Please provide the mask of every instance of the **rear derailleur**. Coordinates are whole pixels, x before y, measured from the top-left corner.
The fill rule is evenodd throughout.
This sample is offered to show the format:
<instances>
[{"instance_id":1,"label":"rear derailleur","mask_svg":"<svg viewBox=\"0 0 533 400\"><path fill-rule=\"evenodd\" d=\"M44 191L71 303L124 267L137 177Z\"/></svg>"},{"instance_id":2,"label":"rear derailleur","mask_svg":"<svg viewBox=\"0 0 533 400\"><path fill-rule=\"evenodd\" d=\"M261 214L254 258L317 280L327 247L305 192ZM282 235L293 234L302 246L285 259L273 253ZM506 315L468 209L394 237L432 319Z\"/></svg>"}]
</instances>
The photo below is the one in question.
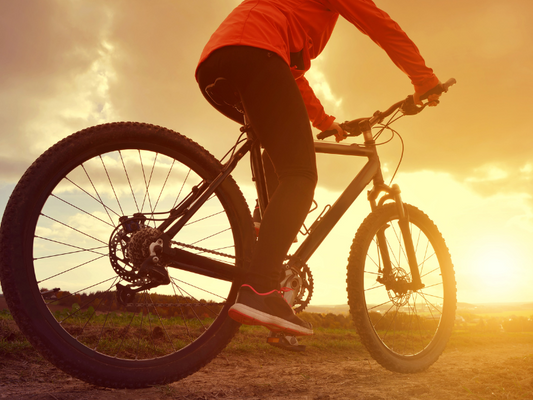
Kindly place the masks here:
<instances>
[{"instance_id":1,"label":"rear derailleur","mask_svg":"<svg viewBox=\"0 0 533 400\"><path fill-rule=\"evenodd\" d=\"M160 258L156 255L150 255L142 264L138 273L143 279L144 283L140 284L132 284L125 286L119 283L116 285L117 291L117 299L121 304L126 305L133 302L135 297L136 293L154 288L161 285L166 285L170 283L170 278L167 270L162 266L158 264ZM158 242L150 244L150 248Z\"/></svg>"}]
</instances>

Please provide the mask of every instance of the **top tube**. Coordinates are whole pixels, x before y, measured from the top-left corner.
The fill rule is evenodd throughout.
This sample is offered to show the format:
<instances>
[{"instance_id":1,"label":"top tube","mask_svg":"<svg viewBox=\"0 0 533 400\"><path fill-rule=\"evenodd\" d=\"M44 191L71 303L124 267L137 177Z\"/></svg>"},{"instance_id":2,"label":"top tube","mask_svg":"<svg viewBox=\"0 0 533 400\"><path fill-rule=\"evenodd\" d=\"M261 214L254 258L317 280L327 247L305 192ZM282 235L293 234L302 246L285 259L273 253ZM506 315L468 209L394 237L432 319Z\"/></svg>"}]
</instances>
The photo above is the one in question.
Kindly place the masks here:
<instances>
[{"instance_id":1,"label":"top tube","mask_svg":"<svg viewBox=\"0 0 533 400\"><path fill-rule=\"evenodd\" d=\"M315 152L318 153L344 155L364 157L369 157L374 154L375 154L375 150L354 143L350 144L340 144L328 142L318 142L314 141Z\"/></svg>"}]
</instances>

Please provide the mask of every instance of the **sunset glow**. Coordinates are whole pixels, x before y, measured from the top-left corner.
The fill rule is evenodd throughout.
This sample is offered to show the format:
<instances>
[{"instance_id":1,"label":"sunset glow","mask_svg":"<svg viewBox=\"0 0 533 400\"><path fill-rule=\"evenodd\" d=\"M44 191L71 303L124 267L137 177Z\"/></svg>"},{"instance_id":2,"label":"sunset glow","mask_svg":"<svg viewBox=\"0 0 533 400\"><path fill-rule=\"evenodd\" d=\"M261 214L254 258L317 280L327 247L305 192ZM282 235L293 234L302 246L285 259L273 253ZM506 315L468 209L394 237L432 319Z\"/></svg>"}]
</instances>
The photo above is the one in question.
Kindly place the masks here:
<instances>
[{"instance_id":1,"label":"sunset glow","mask_svg":"<svg viewBox=\"0 0 533 400\"><path fill-rule=\"evenodd\" d=\"M416 42L427 63L443 81L454 76L459 83L441 98L441 104L415 117L404 118L395 124L405 143L402 165L394 182L401 185L403 200L421 209L436 223L448 244L455 267L459 301L478 303L507 302L533 302L533 140L529 94L533 88L533 26L528 19L533 13L533 4L530 0L469 2L454 0L438 3L415 1L376 0L377 5L387 11ZM57 141L78 130L100 123L129 120L163 125L192 138L220 158L235 141L239 127L219 114L203 99L193 76L200 52L212 32L239 1L116 1L66 2L54 0L0 2L0 141L0 211L4 208L17 181L35 158ZM342 121L371 115L412 93L409 79L391 63L384 52L347 22L340 20L329 45L307 75L328 112ZM370 211L364 193L309 262L315 279L314 304L342 304L346 302L346 266L350 245L358 226ZM320 209L308 218L311 223L325 205L334 201L362 163L345 157L318 157L320 179L316 195ZM402 149L398 138L380 149L387 182L399 162ZM234 174L250 205L256 203L246 161Z\"/></svg>"}]
</instances>

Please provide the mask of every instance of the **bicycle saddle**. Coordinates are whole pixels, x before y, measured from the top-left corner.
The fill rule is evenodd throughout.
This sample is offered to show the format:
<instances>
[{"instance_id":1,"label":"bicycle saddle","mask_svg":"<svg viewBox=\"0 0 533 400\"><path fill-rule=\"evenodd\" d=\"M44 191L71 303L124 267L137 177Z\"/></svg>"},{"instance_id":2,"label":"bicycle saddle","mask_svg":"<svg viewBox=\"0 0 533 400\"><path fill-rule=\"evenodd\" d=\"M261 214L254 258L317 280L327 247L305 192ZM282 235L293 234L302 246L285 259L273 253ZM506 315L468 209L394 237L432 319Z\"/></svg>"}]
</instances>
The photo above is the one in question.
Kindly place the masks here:
<instances>
[{"instance_id":1,"label":"bicycle saddle","mask_svg":"<svg viewBox=\"0 0 533 400\"><path fill-rule=\"evenodd\" d=\"M241 101L240 96L236 88L230 81L225 78L220 77L216 79L214 83L209 85L205 87L205 91L212 100L218 105L228 105L234 108L241 113L244 114L244 112Z\"/></svg>"}]
</instances>

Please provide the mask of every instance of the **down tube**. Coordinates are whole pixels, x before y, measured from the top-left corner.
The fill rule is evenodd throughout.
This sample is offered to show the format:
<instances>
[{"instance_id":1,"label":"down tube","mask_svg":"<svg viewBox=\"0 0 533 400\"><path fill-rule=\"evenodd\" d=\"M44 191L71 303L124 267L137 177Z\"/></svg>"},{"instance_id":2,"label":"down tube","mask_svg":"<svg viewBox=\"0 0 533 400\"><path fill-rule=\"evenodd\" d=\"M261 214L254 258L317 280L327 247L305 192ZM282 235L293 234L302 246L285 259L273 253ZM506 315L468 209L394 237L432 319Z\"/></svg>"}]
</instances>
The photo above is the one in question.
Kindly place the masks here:
<instances>
[{"instance_id":1,"label":"down tube","mask_svg":"<svg viewBox=\"0 0 533 400\"><path fill-rule=\"evenodd\" d=\"M294 254L294 260L300 261L305 263L312 255L351 205L365 188L371 181L378 170L379 166L379 159L375 158L371 158L352 181L341 195L310 233Z\"/></svg>"}]
</instances>

